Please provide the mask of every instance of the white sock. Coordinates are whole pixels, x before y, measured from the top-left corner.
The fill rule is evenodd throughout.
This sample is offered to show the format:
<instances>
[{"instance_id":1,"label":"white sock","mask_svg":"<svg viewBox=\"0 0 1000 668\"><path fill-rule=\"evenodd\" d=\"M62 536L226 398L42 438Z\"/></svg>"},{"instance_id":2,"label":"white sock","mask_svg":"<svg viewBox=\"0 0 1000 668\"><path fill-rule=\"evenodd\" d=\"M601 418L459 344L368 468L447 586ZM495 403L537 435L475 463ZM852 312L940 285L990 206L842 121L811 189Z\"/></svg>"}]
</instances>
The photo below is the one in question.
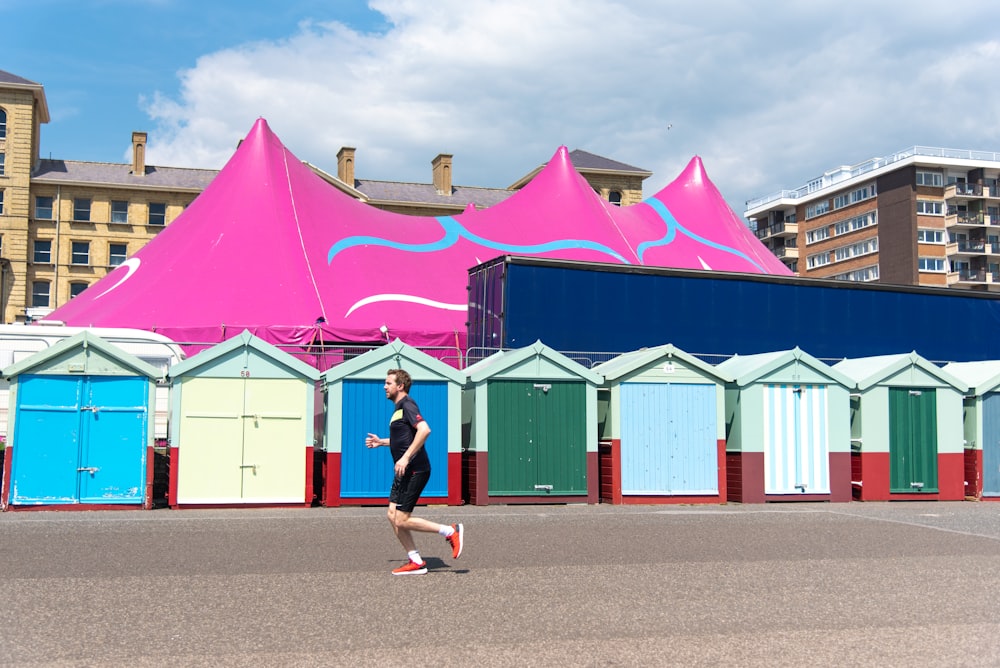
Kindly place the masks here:
<instances>
[{"instance_id":1,"label":"white sock","mask_svg":"<svg viewBox=\"0 0 1000 668\"><path fill-rule=\"evenodd\" d=\"M419 564L423 563L421 559L418 551L414 550L407 553L410 560L415 563Z\"/></svg>"},{"instance_id":2,"label":"white sock","mask_svg":"<svg viewBox=\"0 0 1000 668\"><path fill-rule=\"evenodd\" d=\"M442 525L441 529L437 532L444 537L449 537L455 533L455 529L449 525Z\"/></svg>"}]
</instances>

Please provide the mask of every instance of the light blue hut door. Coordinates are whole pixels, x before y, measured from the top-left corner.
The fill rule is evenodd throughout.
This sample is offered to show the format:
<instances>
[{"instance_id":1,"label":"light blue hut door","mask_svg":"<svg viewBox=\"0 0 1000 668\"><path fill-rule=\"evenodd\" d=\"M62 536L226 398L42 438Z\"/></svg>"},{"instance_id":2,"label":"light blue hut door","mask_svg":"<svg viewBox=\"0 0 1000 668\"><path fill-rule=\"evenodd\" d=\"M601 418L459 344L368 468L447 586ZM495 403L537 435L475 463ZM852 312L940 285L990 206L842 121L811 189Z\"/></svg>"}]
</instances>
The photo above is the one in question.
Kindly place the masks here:
<instances>
[{"instance_id":1,"label":"light blue hut door","mask_svg":"<svg viewBox=\"0 0 1000 668\"><path fill-rule=\"evenodd\" d=\"M769 384L764 389L763 397L765 474L765 494L830 494L827 395L826 387L821 385Z\"/></svg>"},{"instance_id":2,"label":"light blue hut door","mask_svg":"<svg viewBox=\"0 0 1000 668\"><path fill-rule=\"evenodd\" d=\"M384 380L350 380L343 381L342 397L341 476L341 498L387 498L393 481L393 466L389 447L369 449L364 446L365 436L371 432L387 438L389 434L389 423L393 410L393 404L385 398ZM447 383L435 381L416 381L409 392L432 431L425 446L431 465L431 476L421 498L448 497L448 461L447 457L448 425Z\"/></svg>"},{"instance_id":3,"label":"light blue hut door","mask_svg":"<svg viewBox=\"0 0 1000 668\"><path fill-rule=\"evenodd\" d=\"M628 495L718 494L717 398L715 384L621 383L620 389L622 494Z\"/></svg>"},{"instance_id":4,"label":"light blue hut door","mask_svg":"<svg viewBox=\"0 0 1000 668\"><path fill-rule=\"evenodd\" d=\"M148 410L148 381L144 378L110 377L72 377L27 374L19 377L12 468L12 504L141 503L145 497L146 445Z\"/></svg>"},{"instance_id":5,"label":"light blue hut door","mask_svg":"<svg viewBox=\"0 0 1000 668\"><path fill-rule=\"evenodd\" d=\"M983 496L1000 496L1000 393L988 393L983 400L983 418L982 423L983 437Z\"/></svg>"}]
</instances>

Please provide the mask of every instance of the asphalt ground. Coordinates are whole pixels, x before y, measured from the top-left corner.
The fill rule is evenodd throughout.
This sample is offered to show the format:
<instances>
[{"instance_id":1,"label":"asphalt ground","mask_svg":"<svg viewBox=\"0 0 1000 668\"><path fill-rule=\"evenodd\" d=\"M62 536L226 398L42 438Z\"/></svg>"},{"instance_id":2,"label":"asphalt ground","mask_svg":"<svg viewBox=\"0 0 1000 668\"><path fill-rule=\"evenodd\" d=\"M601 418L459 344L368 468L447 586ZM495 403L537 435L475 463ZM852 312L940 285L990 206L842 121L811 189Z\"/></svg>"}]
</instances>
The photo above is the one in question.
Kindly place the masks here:
<instances>
[{"instance_id":1,"label":"asphalt ground","mask_svg":"<svg viewBox=\"0 0 1000 668\"><path fill-rule=\"evenodd\" d=\"M843 666L1000 666L1000 503L857 503L669 506L562 506L420 507L415 514L440 522L464 522L467 532L466 553L455 562L441 537L422 533L417 540L432 570L425 576L390 576L405 559L380 508L244 509L89 512L9 512L0 514L0 666Z\"/></svg>"}]
</instances>

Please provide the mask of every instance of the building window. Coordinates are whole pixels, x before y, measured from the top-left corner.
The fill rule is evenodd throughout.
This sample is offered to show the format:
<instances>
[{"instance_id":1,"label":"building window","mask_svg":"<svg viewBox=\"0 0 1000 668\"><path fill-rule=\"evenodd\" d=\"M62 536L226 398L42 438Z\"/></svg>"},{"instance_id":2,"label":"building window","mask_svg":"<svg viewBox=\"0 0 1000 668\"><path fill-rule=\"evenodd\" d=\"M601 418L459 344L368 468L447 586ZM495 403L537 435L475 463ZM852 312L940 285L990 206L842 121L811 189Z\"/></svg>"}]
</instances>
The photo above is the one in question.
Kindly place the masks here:
<instances>
[{"instance_id":1,"label":"building window","mask_svg":"<svg viewBox=\"0 0 1000 668\"><path fill-rule=\"evenodd\" d=\"M48 307L50 299L50 283L43 281L36 281L32 283L31 307Z\"/></svg>"},{"instance_id":2,"label":"building window","mask_svg":"<svg viewBox=\"0 0 1000 668\"><path fill-rule=\"evenodd\" d=\"M829 252L824 252L816 254L807 257L807 269L814 269L826 265L830 263Z\"/></svg>"},{"instance_id":3,"label":"building window","mask_svg":"<svg viewBox=\"0 0 1000 668\"><path fill-rule=\"evenodd\" d=\"M5 153L1 152L0 153L0 176L4 176L5 174Z\"/></svg>"},{"instance_id":4,"label":"building window","mask_svg":"<svg viewBox=\"0 0 1000 668\"><path fill-rule=\"evenodd\" d=\"M89 265L89 242L83 241L74 241L72 244L72 251L71 264L76 265Z\"/></svg>"},{"instance_id":5,"label":"building window","mask_svg":"<svg viewBox=\"0 0 1000 668\"><path fill-rule=\"evenodd\" d=\"M80 222L89 222L91 213L91 199L87 198L74 198L73 221Z\"/></svg>"},{"instance_id":6,"label":"building window","mask_svg":"<svg viewBox=\"0 0 1000 668\"><path fill-rule=\"evenodd\" d=\"M621 206L622 202L622 192L614 190L609 192L609 202L614 205Z\"/></svg>"},{"instance_id":7,"label":"building window","mask_svg":"<svg viewBox=\"0 0 1000 668\"><path fill-rule=\"evenodd\" d=\"M807 245L829 238L829 228L826 226L807 231L806 234L806 241Z\"/></svg>"},{"instance_id":8,"label":"building window","mask_svg":"<svg viewBox=\"0 0 1000 668\"><path fill-rule=\"evenodd\" d=\"M916 185L920 186L943 187L944 183L943 175L940 172L916 171Z\"/></svg>"},{"instance_id":9,"label":"building window","mask_svg":"<svg viewBox=\"0 0 1000 668\"><path fill-rule=\"evenodd\" d=\"M835 275L832 278L839 280L859 282L868 282L878 280L879 276L879 269L878 265L874 265Z\"/></svg>"},{"instance_id":10,"label":"building window","mask_svg":"<svg viewBox=\"0 0 1000 668\"><path fill-rule=\"evenodd\" d=\"M0 139L5 139L7 134L7 115L6 110L0 109Z\"/></svg>"},{"instance_id":11,"label":"building window","mask_svg":"<svg viewBox=\"0 0 1000 668\"><path fill-rule=\"evenodd\" d=\"M84 291L88 287L88 283L74 282L70 284L70 297L71 299L76 297Z\"/></svg>"},{"instance_id":12,"label":"building window","mask_svg":"<svg viewBox=\"0 0 1000 668\"><path fill-rule=\"evenodd\" d=\"M943 202L930 200L917 200L916 206L917 208L917 214L934 215L943 215Z\"/></svg>"},{"instance_id":13,"label":"building window","mask_svg":"<svg viewBox=\"0 0 1000 668\"><path fill-rule=\"evenodd\" d=\"M4 203L4 190L0 190L0 215L3 215Z\"/></svg>"},{"instance_id":14,"label":"building window","mask_svg":"<svg viewBox=\"0 0 1000 668\"><path fill-rule=\"evenodd\" d=\"M878 239L876 237L846 246L841 247L834 250L835 260L840 261L846 260L855 257L874 253L878 251Z\"/></svg>"},{"instance_id":15,"label":"building window","mask_svg":"<svg viewBox=\"0 0 1000 668\"><path fill-rule=\"evenodd\" d=\"M830 211L830 203L828 199L823 201L806 207L805 219L808 220L810 219L826 213Z\"/></svg>"},{"instance_id":16,"label":"building window","mask_svg":"<svg viewBox=\"0 0 1000 668\"><path fill-rule=\"evenodd\" d=\"M876 195L876 189L875 184L870 184L860 188L856 189L850 192L839 195L834 198L833 207L834 210L838 209L870 199Z\"/></svg>"},{"instance_id":17,"label":"building window","mask_svg":"<svg viewBox=\"0 0 1000 668\"><path fill-rule=\"evenodd\" d=\"M918 229L917 234L917 239L918 243L941 244L945 243L943 230L922 229Z\"/></svg>"},{"instance_id":18,"label":"building window","mask_svg":"<svg viewBox=\"0 0 1000 668\"><path fill-rule=\"evenodd\" d=\"M151 225L162 226L166 224L166 203L149 203L149 219L148 224Z\"/></svg>"},{"instance_id":19,"label":"building window","mask_svg":"<svg viewBox=\"0 0 1000 668\"><path fill-rule=\"evenodd\" d=\"M51 264L51 252L52 240L35 240L33 243L33 262L39 264Z\"/></svg>"},{"instance_id":20,"label":"building window","mask_svg":"<svg viewBox=\"0 0 1000 668\"><path fill-rule=\"evenodd\" d=\"M109 266L116 267L124 263L127 257L127 244L121 244L113 243L109 245Z\"/></svg>"},{"instance_id":21,"label":"building window","mask_svg":"<svg viewBox=\"0 0 1000 668\"><path fill-rule=\"evenodd\" d=\"M53 220L53 198L46 196L36 196L35 201L35 218L41 220Z\"/></svg>"},{"instance_id":22,"label":"building window","mask_svg":"<svg viewBox=\"0 0 1000 668\"><path fill-rule=\"evenodd\" d=\"M921 257L919 260L919 271L924 272L933 272L942 273L946 271L946 260L943 258L933 258Z\"/></svg>"},{"instance_id":23,"label":"building window","mask_svg":"<svg viewBox=\"0 0 1000 668\"><path fill-rule=\"evenodd\" d=\"M111 223L126 224L128 223L128 201L111 201Z\"/></svg>"},{"instance_id":24,"label":"building window","mask_svg":"<svg viewBox=\"0 0 1000 668\"><path fill-rule=\"evenodd\" d=\"M873 211L865 214L848 219L834 224L834 235L837 236L861 229L877 224L877 212Z\"/></svg>"}]
</instances>

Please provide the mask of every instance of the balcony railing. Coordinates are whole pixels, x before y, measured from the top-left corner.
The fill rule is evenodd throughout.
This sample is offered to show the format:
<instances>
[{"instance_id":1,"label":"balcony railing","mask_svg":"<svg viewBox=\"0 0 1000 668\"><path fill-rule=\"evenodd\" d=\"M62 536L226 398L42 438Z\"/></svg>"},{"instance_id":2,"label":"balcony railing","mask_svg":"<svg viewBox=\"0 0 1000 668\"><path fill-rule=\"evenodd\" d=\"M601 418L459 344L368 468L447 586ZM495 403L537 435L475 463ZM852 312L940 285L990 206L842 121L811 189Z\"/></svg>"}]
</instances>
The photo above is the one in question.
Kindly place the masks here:
<instances>
[{"instance_id":1,"label":"balcony railing","mask_svg":"<svg viewBox=\"0 0 1000 668\"><path fill-rule=\"evenodd\" d=\"M984 189L982 185L969 183L955 183L947 186L945 190L945 200L956 196L981 197L984 193ZM989 189L987 188L987 194Z\"/></svg>"},{"instance_id":2,"label":"balcony railing","mask_svg":"<svg viewBox=\"0 0 1000 668\"><path fill-rule=\"evenodd\" d=\"M755 233L758 239L765 239L769 237L775 237L779 236L794 237L798 231L798 224L794 221L785 221L774 223L768 226L758 228Z\"/></svg>"},{"instance_id":3,"label":"balcony railing","mask_svg":"<svg viewBox=\"0 0 1000 668\"><path fill-rule=\"evenodd\" d=\"M970 226L981 226L993 224L992 217L986 215L981 212L964 212L960 213L954 212L948 212L945 216L945 227L957 225Z\"/></svg>"}]
</instances>

